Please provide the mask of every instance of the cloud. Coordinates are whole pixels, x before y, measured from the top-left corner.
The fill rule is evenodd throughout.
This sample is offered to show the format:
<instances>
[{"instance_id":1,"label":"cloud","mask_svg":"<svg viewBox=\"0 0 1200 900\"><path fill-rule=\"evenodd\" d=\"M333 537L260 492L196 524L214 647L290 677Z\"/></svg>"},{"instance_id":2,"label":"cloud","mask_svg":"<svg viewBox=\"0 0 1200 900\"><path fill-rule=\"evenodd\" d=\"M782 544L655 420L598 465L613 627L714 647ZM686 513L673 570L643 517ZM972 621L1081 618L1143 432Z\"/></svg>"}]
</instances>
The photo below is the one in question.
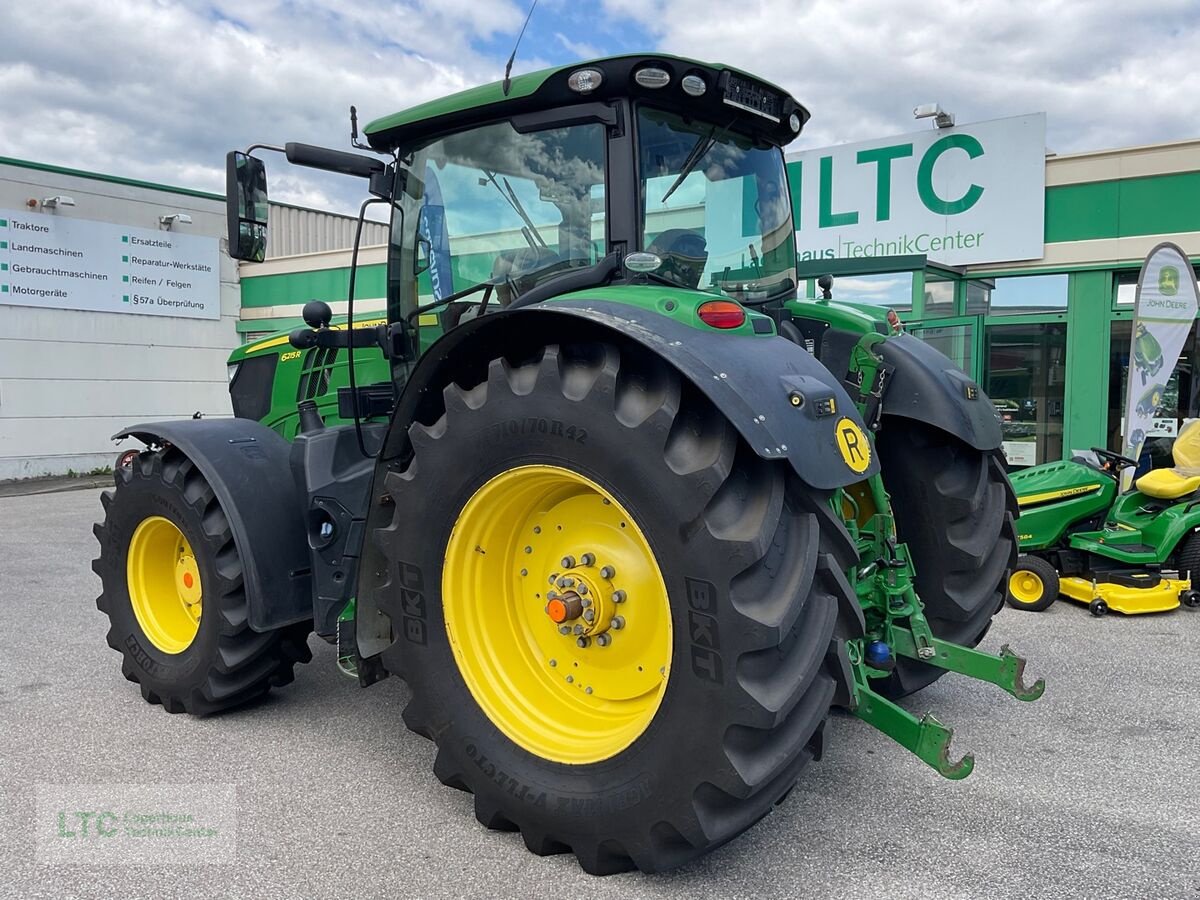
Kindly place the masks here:
<instances>
[{"instance_id":1,"label":"cloud","mask_svg":"<svg viewBox=\"0 0 1200 900\"><path fill-rule=\"evenodd\" d=\"M561 32L556 32L554 36L559 43L574 56L581 60L585 60L600 57L605 55L602 51L588 43L573 41Z\"/></svg>"},{"instance_id":2,"label":"cloud","mask_svg":"<svg viewBox=\"0 0 1200 900\"><path fill-rule=\"evenodd\" d=\"M660 45L682 55L725 62L769 78L789 90L813 111L813 120L792 150L884 136L921 128L910 117L914 105L937 100L964 122L1047 110L1050 147L1059 152L1103 149L1197 136L1200 94L1193 89L1195 48L1200 46L1200 20L1194 0L1037 0L919 4L880 0L747 0L731 15L729 4L715 0L603 0L610 15L636 18L653 33Z\"/></svg>"},{"instance_id":3,"label":"cloud","mask_svg":"<svg viewBox=\"0 0 1200 900\"><path fill-rule=\"evenodd\" d=\"M495 64L475 51L471 43L520 24L520 12L511 3L472 4L462 0L414 1L407 4L244 0L186 4L133 0L112 4L53 0L44 3L13 5L6 10L0 48L0 154L217 191L223 190L223 157L227 150L257 142L274 143L295 140L346 148L349 135L348 106L355 102L366 120L494 78ZM293 169L286 180L272 179L277 199L298 202L325 195L346 208L357 193L345 178L334 188L328 177Z\"/></svg>"},{"instance_id":4,"label":"cloud","mask_svg":"<svg viewBox=\"0 0 1200 900\"><path fill-rule=\"evenodd\" d=\"M526 0L191 0L41 0L6 4L0 40L0 154L214 191L223 190L223 154L234 147L294 140L347 148L349 106L356 103L363 121L499 77L528 7ZM964 122L1046 109L1051 148L1064 153L1195 136L1200 120L1200 92L1190 89L1200 25L1194 0L1044 0L1040 2L968 2L920 6L888 0L746 0L735 7L716 0L605 0L587 7L564 0L542 0L529 26L514 71L656 46L667 52L726 62L781 83L810 107L815 116L793 149L878 137L923 127L910 118L914 104L937 100ZM329 203L340 211L357 211L362 184L269 160L274 197L296 203Z\"/></svg>"}]
</instances>

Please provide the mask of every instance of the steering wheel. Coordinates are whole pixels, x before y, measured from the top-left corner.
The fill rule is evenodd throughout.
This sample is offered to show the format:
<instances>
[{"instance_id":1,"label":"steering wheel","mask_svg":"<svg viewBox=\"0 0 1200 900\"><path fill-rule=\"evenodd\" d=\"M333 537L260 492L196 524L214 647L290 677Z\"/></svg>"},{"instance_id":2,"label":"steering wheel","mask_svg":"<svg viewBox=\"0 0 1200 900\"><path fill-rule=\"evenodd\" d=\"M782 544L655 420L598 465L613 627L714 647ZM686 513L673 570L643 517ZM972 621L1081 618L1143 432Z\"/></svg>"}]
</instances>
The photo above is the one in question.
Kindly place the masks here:
<instances>
[{"instance_id":1,"label":"steering wheel","mask_svg":"<svg viewBox=\"0 0 1200 900\"><path fill-rule=\"evenodd\" d=\"M1090 449L1102 462L1102 467L1105 471L1118 472L1127 467L1137 467L1138 461L1106 449L1098 447L1091 447Z\"/></svg>"}]
</instances>

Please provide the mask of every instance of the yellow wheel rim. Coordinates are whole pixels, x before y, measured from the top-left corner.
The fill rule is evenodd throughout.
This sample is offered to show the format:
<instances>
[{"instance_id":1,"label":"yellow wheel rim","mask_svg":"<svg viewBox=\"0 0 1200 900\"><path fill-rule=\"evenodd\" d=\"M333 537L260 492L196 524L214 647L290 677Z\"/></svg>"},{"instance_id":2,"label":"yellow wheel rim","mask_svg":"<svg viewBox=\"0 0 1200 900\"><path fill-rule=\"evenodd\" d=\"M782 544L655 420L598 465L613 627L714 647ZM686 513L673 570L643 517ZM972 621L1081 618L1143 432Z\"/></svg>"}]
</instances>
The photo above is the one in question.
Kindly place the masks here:
<instances>
[{"instance_id":1,"label":"yellow wheel rim","mask_svg":"<svg viewBox=\"0 0 1200 900\"><path fill-rule=\"evenodd\" d=\"M669 677L672 647L671 612L666 587L652 549L634 519L605 489L581 474L557 466L535 465L511 469L486 482L461 510L448 543L442 581L443 612L453 655L469 691L487 716L509 739L536 756L561 763L586 764L608 759L628 747L646 730L659 708Z\"/></svg>"},{"instance_id":2,"label":"yellow wheel rim","mask_svg":"<svg viewBox=\"0 0 1200 900\"><path fill-rule=\"evenodd\" d=\"M168 654L179 654L192 643L198 631L202 607L202 588L199 570L192 548L180 529L172 521L160 516L153 516L145 519L137 526L130 541L127 558L127 584L133 612L144 634L155 647Z\"/></svg>"},{"instance_id":3,"label":"yellow wheel rim","mask_svg":"<svg viewBox=\"0 0 1200 900\"><path fill-rule=\"evenodd\" d=\"M1044 584L1041 578L1035 573L1028 570L1019 569L1010 577L1009 589L1013 598L1022 603L1034 603L1042 598L1044 591Z\"/></svg>"}]
</instances>

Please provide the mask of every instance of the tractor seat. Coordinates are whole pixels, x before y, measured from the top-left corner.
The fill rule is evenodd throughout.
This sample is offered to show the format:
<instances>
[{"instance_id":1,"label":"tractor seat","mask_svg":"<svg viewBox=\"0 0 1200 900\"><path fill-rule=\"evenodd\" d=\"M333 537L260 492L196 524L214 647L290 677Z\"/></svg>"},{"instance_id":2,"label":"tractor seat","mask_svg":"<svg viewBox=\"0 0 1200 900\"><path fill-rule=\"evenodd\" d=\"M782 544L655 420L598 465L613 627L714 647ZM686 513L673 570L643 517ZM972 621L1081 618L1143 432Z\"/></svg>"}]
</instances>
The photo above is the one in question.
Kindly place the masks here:
<instances>
[{"instance_id":1,"label":"tractor seat","mask_svg":"<svg viewBox=\"0 0 1200 900\"><path fill-rule=\"evenodd\" d=\"M1177 499L1188 495L1200 489L1200 420L1189 423L1181 430L1171 448L1175 467L1152 470L1135 481L1136 489L1149 496L1161 499Z\"/></svg>"}]
</instances>

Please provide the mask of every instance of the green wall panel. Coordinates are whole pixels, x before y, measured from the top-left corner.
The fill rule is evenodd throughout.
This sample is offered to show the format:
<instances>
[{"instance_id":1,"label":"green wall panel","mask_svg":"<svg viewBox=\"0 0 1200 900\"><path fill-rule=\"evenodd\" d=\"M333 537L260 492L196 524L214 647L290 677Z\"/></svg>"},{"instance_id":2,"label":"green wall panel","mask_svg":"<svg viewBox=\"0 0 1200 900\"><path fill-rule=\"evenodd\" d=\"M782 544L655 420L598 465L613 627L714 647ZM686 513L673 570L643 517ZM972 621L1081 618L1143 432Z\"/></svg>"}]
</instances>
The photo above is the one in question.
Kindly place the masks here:
<instances>
[{"instance_id":1,"label":"green wall panel","mask_svg":"<svg viewBox=\"0 0 1200 900\"><path fill-rule=\"evenodd\" d=\"M301 303L315 298L330 302L344 301L348 294L349 267L331 269L243 278L241 282L242 308L256 308ZM382 264L359 266L355 293L358 298L380 298L386 294L386 267Z\"/></svg>"},{"instance_id":2,"label":"green wall panel","mask_svg":"<svg viewBox=\"0 0 1200 900\"><path fill-rule=\"evenodd\" d=\"M1050 243L1195 231L1200 231L1200 171L1142 178L1049 187L1046 192L1046 242Z\"/></svg>"}]
</instances>

